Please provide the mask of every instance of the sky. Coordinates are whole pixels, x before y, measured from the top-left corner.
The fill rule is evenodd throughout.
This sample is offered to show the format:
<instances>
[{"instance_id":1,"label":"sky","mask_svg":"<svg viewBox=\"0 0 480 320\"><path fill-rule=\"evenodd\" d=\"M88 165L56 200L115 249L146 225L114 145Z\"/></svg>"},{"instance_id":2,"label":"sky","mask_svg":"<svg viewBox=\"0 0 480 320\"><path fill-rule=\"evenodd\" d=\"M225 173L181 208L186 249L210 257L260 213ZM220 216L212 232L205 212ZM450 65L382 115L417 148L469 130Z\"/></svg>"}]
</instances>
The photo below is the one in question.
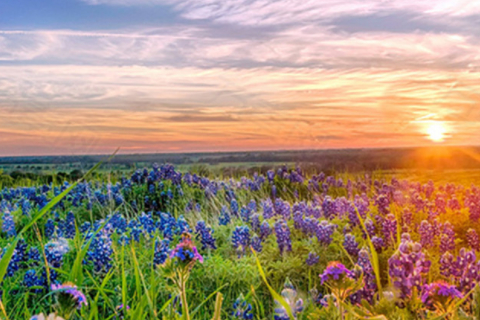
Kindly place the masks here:
<instances>
[{"instance_id":1,"label":"sky","mask_svg":"<svg viewBox=\"0 0 480 320\"><path fill-rule=\"evenodd\" d=\"M431 145L437 144L460 145L478 144L480 127L480 0L449 1L433 0L96 0L1 0L0 5L0 156L110 153L119 147L124 153L388 147Z\"/></svg>"}]
</instances>

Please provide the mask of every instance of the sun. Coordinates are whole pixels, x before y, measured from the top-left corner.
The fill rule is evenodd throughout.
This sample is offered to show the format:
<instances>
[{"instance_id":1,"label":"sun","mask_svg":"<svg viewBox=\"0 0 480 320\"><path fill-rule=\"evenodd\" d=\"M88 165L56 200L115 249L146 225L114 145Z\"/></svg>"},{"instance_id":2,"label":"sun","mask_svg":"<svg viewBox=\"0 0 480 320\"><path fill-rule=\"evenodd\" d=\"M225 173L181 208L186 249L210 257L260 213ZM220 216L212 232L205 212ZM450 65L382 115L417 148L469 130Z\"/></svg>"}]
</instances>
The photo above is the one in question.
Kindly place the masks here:
<instances>
[{"instance_id":1,"label":"sun","mask_svg":"<svg viewBox=\"0 0 480 320\"><path fill-rule=\"evenodd\" d=\"M440 122L433 122L428 125L427 129L427 133L430 139L435 142L441 142L445 139L445 135L447 131L445 126Z\"/></svg>"}]
</instances>

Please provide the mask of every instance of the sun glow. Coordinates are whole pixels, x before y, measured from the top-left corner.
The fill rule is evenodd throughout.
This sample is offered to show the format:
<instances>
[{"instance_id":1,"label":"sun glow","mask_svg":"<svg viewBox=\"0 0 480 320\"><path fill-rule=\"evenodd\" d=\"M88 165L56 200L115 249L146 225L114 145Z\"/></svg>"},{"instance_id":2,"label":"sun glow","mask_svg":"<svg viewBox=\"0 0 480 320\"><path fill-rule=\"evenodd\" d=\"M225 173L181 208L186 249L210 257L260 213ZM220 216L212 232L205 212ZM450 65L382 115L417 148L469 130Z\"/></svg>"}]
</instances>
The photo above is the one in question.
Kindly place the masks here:
<instances>
[{"instance_id":1,"label":"sun glow","mask_svg":"<svg viewBox=\"0 0 480 320\"><path fill-rule=\"evenodd\" d=\"M429 139L430 139L435 142L441 142L445 139L446 135L445 135L447 131L445 126L440 122L433 122L429 124L428 123L427 132Z\"/></svg>"}]
</instances>

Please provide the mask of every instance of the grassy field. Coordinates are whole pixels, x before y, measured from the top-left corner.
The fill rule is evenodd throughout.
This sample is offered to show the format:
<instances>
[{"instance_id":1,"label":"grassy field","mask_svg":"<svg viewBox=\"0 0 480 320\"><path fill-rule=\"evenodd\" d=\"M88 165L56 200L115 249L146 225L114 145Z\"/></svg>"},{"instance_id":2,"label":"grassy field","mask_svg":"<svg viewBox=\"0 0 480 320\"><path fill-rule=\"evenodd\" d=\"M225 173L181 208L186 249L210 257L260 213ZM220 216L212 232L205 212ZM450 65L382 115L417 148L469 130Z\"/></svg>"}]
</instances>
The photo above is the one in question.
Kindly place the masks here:
<instances>
[{"instance_id":1,"label":"grassy field","mask_svg":"<svg viewBox=\"0 0 480 320\"><path fill-rule=\"evenodd\" d=\"M272 163L257 163L204 164L162 165L137 170L116 168L112 171L100 169L79 183L65 182L58 176L46 185L38 175L6 181L0 192L2 258L0 265L2 284L0 319L29 319L34 315L55 313L65 319L423 319L476 319L480 313L477 283L480 279L480 264L475 257L479 249L480 191L474 185L480 185L480 170L387 170L367 172L350 172L308 173L308 169L274 162L275 170L259 170Z\"/></svg>"}]
</instances>

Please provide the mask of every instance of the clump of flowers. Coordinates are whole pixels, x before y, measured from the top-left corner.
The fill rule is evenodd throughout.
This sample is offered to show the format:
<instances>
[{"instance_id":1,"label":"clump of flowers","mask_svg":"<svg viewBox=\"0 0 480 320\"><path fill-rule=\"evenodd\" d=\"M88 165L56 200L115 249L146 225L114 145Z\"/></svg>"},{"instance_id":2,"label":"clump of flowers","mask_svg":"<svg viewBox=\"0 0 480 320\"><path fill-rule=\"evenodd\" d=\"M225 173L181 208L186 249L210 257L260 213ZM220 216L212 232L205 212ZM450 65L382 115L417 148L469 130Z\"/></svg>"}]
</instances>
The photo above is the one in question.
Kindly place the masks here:
<instances>
[{"instance_id":1,"label":"clump of flowers","mask_svg":"<svg viewBox=\"0 0 480 320\"><path fill-rule=\"evenodd\" d=\"M437 314L442 315L448 313L452 311L456 303L459 299L463 298L463 295L455 286L448 283L440 280L424 286L422 296L421 294L421 299L427 308L434 310Z\"/></svg>"},{"instance_id":2,"label":"clump of flowers","mask_svg":"<svg viewBox=\"0 0 480 320\"><path fill-rule=\"evenodd\" d=\"M340 319L342 319L343 315L343 309L342 305L350 295L358 291L362 287L363 283L363 279L356 279L355 273L347 268L341 263L336 261L333 261L328 264L326 269L324 271L320 276L321 281L322 285L326 285L330 289L331 293L335 300L339 302L338 307Z\"/></svg>"},{"instance_id":3,"label":"clump of flowers","mask_svg":"<svg viewBox=\"0 0 480 320\"><path fill-rule=\"evenodd\" d=\"M182 239L178 245L172 250L170 254L170 258L177 260L179 264L188 266L198 261L203 264L203 257L199 253L191 238L191 236L187 233L182 234Z\"/></svg>"},{"instance_id":4,"label":"clump of flowers","mask_svg":"<svg viewBox=\"0 0 480 320\"><path fill-rule=\"evenodd\" d=\"M431 265L431 261L427 260L424 253L423 254L421 244L416 242L411 241L410 237L407 233L402 236L402 241L400 246L396 253L389 259L389 274L392 280L394 286L399 292L400 299L405 299L411 296L414 289L420 292Z\"/></svg>"}]
</instances>

